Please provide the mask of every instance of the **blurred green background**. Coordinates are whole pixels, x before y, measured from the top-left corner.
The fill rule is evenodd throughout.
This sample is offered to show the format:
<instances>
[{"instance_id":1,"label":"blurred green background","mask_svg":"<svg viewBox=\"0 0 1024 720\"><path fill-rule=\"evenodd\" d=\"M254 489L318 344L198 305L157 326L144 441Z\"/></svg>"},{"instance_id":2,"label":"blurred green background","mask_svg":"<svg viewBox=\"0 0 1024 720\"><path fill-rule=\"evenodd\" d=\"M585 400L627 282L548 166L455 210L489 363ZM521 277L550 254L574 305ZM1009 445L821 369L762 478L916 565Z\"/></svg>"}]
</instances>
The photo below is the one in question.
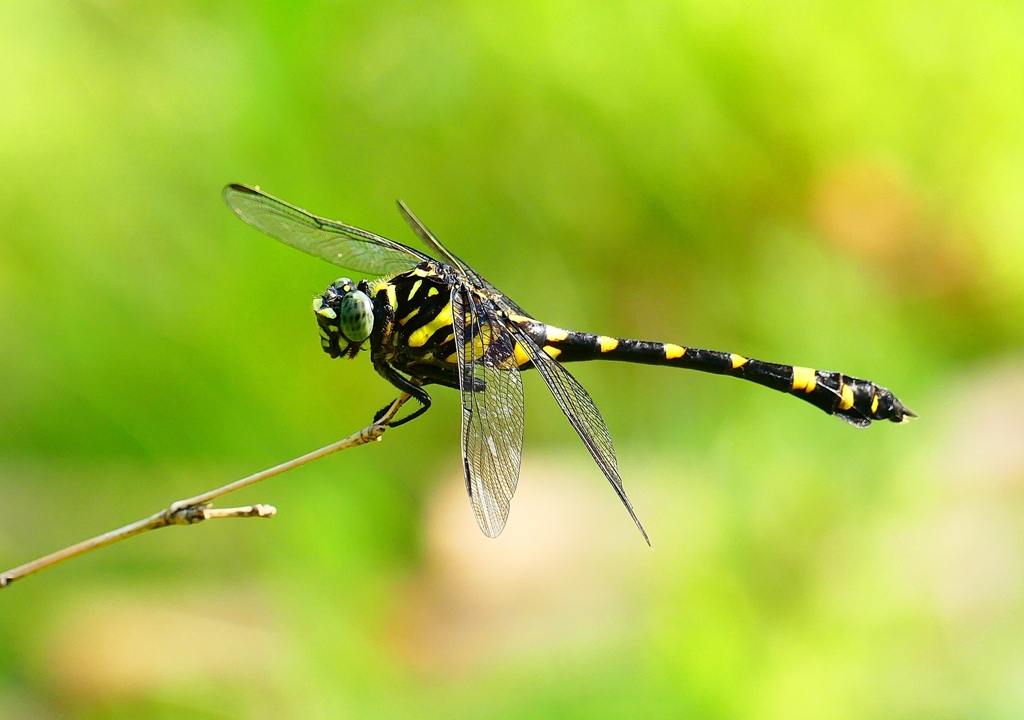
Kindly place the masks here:
<instances>
[{"instance_id":1,"label":"blurred green background","mask_svg":"<svg viewBox=\"0 0 1024 720\"><path fill-rule=\"evenodd\" d=\"M897 2L668 3L160 2L7 0L0 7L0 566L9 567L351 433L395 394L366 362L332 361L321 352L309 301L341 272L266 238L236 220L219 198L225 182L248 182L312 211L414 243L392 203L402 196L445 243L536 316L564 327L707 347L869 377L894 390L922 420L858 431L784 395L719 377L610 363L573 368L602 409L617 445L626 486L657 550L649 550L536 376L527 377L527 458L506 533L494 542L479 535L459 477L457 392L438 390L431 413L373 445L342 453L224 500L276 504L276 519L225 521L152 533L29 578L0 593L0 718L592 718L1020 718L1024 710L1024 9L1019 3Z\"/></svg>"}]
</instances>

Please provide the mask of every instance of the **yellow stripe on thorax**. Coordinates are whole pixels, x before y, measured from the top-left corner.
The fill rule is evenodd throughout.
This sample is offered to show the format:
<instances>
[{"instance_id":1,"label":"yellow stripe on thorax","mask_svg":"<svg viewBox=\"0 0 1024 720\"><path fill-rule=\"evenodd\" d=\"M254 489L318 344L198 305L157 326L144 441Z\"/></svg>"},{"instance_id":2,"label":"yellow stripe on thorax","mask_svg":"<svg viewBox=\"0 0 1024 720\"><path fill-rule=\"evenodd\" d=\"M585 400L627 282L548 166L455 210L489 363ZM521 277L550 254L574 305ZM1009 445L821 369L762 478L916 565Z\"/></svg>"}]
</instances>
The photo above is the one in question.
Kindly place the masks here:
<instances>
[{"instance_id":1,"label":"yellow stripe on thorax","mask_svg":"<svg viewBox=\"0 0 1024 720\"><path fill-rule=\"evenodd\" d=\"M421 286L422 282L422 279L417 279L412 286L411 290L408 294L407 298L410 302L414 297Z\"/></svg>"},{"instance_id":2,"label":"yellow stripe on thorax","mask_svg":"<svg viewBox=\"0 0 1024 720\"><path fill-rule=\"evenodd\" d=\"M483 357L492 340L493 333L492 328L488 323L480 327L479 334L474 337L471 341L464 343L464 352L466 360L478 360ZM458 351L454 352L444 359L444 362L455 365L458 361Z\"/></svg>"},{"instance_id":3,"label":"yellow stripe on thorax","mask_svg":"<svg viewBox=\"0 0 1024 720\"><path fill-rule=\"evenodd\" d=\"M396 290L394 285L387 281L380 281L372 286L372 296L375 297L382 289L385 290L388 302L392 309L397 310L398 304Z\"/></svg>"},{"instance_id":4,"label":"yellow stripe on thorax","mask_svg":"<svg viewBox=\"0 0 1024 720\"><path fill-rule=\"evenodd\" d=\"M451 325L453 321L451 303L449 302L440 310L433 320L418 329L411 334L408 340L409 347L423 347L433 334L444 327Z\"/></svg>"}]
</instances>

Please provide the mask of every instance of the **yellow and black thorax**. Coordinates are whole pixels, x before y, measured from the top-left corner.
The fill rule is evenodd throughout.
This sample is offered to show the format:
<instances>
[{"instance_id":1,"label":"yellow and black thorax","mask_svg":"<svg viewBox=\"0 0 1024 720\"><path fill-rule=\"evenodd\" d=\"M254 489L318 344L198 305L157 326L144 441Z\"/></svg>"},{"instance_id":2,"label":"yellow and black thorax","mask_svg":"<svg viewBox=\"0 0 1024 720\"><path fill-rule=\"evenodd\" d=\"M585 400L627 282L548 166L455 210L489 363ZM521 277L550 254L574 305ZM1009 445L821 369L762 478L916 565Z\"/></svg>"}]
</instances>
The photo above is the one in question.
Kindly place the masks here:
<instances>
[{"instance_id":1,"label":"yellow and black thorax","mask_svg":"<svg viewBox=\"0 0 1024 720\"><path fill-rule=\"evenodd\" d=\"M370 338L372 356L375 363L384 362L403 370L410 366L428 365L450 369L457 365L451 299L453 284L457 282L448 268L432 262L425 262L407 272L373 281L363 281L359 286L372 299L374 307L374 330Z\"/></svg>"}]
</instances>

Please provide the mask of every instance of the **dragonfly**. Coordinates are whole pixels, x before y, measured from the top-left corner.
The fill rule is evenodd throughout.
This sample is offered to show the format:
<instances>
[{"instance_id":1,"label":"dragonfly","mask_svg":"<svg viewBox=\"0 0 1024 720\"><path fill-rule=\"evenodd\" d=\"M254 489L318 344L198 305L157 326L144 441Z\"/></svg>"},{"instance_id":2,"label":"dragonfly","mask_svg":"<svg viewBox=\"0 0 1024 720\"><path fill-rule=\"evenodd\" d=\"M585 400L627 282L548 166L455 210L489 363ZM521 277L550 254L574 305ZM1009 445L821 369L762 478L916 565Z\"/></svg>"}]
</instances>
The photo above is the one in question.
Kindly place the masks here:
<instances>
[{"instance_id":1,"label":"dragonfly","mask_svg":"<svg viewBox=\"0 0 1024 720\"><path fill-rule=\"evenodd\" d=\"M458 390L461 395L461 454L466 488L477 523L485 536L497 537L505 526L519 477L524 435L523 370L536 370L649 545L650 541L623 487L612 439L596 403L563 365L570 362L609 360L684 368L739 378L793 395L859 428L881 419L901 423L916 416L888 390L872 382L835 372L762 361L733 353L573 331L538 321L445 247L400 199L397 207L413 231L436 258L401 243L349 225L312 214L255 188L231 183L222 192L227 205L247 224L290 246L348 270L377 277L356 282L343 276L312 301L323 350L333 358L355 358L367 344L374 369L397 389L417 400L420 407L388 424L398 426L421 416L432 405L427 386L436 385ZM374 418L380 420L390 404Z\"/></svg>"}]
</instances>

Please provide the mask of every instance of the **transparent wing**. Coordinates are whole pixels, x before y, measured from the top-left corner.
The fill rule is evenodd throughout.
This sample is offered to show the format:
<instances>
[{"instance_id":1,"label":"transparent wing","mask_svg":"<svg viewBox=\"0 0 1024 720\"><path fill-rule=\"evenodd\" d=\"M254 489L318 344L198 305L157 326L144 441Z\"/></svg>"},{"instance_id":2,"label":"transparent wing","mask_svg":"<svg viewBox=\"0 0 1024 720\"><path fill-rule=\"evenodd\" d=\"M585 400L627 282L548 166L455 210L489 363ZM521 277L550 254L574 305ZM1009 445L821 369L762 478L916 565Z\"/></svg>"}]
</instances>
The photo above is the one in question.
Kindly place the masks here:
<instances>
[{"instance_id":1,"label":"transparent wing","mask_svg":"<svg viewBox=\"0 0 1024 720\"><path fill-rule=\"evenodd\" d=\"M445 262L461 271L474 286L502 298L504 304L517 314L526 317L531 317L526 312L467 264L443 246L430 230L426 227L400 198L397 202L400 212L418 237L431 249L439 255Z\"/></svg>"},{"instance_id":2,"label":"transparent wing","mask_svg":"<svg viewBox=\"0 0 1024 720\"><path fill-rule=\"evenodd\" d=\"M566 369L541 350L528 334L516 324L509 324L510 330L521 345L554 396L557 402L626 508L649 546L650 541L625 492L617 466L617 460L611 436L599 410L589 394Z\"/></svg>"},{"instance_id":3,"label":"transparent wing","mask_svg":"<svg viewBox=\"0 0 1024 720\"><path fill-rule=\"evenodd\" d=\"M407 271L420 262L430 259L426 255L404 245L351 226L316 216L253 188L234 184L224 187L223 196L228 206L246 223L290 246L339 266L367 274L384 275Z\"/></svg>"},{"instance_id":4,"label":"transparent wing","mask_svg":"<svg viewBox=\"0 0 1024 720\"><path fill-rule=\"evenodd\" d=\"M521 374L514 360L514 339L503 328L494 312L476 299L467 287L454 287L452 294L453 321L462 399L462 452L466 486L479 527L489 537L497 537L504 528L519 477L524 431L524 398Z\"/></svg>"}]
</instances>

